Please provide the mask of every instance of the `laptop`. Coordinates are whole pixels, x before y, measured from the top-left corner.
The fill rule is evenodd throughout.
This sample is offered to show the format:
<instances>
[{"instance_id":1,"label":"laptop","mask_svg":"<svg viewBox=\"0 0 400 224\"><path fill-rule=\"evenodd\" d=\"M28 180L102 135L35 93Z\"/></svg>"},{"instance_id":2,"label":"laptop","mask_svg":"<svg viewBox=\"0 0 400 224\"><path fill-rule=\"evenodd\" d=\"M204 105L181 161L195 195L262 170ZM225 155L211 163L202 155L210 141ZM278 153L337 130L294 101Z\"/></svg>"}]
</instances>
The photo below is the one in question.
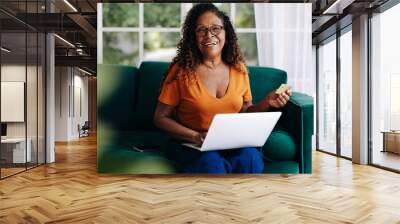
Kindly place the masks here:
<instances>
[{"instance_id":1,"label":"laptop","mask_svg":"<svg viewBox=\"0 0 400 224\"><path fill-rule=\"evenodd\" d=\"M221 150L249 147L259 147L263 146L275 126L281 115L281 112L260 112L256 113L242 113L222 114L218 114L214 116L206 137L201 146L191 143L182 143L182 145L202 151Z\"/></svg>"}]
</instances>

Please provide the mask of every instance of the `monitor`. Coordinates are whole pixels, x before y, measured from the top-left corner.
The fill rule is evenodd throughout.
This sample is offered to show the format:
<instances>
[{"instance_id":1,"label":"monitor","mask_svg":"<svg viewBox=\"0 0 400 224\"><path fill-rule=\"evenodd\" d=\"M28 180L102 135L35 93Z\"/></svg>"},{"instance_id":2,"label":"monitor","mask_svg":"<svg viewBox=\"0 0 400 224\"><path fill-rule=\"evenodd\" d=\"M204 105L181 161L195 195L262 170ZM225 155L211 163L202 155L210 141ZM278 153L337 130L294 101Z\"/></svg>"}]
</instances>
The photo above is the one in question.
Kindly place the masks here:
<instances>
[{"instance_id":1,"label":"monitor","mask_svg":"<svg viewBox=\"0 0 400 224\"><path fill-rule=\"evenodd\" d=\"M5 123L1 123L1 136L7 136L7 124Z\"/></svg>"}]
</instances>

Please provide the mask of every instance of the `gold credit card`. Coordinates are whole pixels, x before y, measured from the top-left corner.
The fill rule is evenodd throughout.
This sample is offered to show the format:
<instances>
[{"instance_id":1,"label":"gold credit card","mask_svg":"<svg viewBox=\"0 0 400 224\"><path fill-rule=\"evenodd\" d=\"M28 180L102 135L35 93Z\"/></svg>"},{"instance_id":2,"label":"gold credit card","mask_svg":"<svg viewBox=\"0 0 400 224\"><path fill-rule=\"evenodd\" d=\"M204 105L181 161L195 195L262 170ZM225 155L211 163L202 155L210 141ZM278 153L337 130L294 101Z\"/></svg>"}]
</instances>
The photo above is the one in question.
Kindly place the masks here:
<instances>
[{"instance_id":1,"label":"gold credit card","mask_svg":"<svg viewBox=\"0 0 400 224\"><path fill-rule=\"evenodd\" d=\"M281 86L277 89L275 93L277 94L281 94L287 90L289 89L289 85L285 84L281 84Z\"/></svg>"}]
</instances>

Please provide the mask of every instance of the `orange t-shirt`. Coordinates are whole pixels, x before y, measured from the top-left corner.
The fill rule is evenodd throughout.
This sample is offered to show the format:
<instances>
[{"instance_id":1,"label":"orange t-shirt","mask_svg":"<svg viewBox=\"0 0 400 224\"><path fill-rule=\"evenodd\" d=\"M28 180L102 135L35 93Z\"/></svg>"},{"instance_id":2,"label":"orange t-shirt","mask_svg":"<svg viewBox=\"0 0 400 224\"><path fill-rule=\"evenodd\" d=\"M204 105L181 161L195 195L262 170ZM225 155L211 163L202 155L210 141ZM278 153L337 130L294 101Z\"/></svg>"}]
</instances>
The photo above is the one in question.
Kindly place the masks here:
<instances>
[{"instance_id":1,"label":"orange t-shirt","mask_svg":"<svg viewBox=\"0 0 400 224\"><path fill-rule=\"evenodd\" d=\"M189 128L199 131L207 131L211 124L213 118L216 114L225 113L236 113L240 112L244 102L250 102L252 99L248 75L244 65L241 65L241 70L230 66L229 73L229 81L228 88L224 96L220 98L215 97L209 94L208 90L197 75L197 73L193 73L188 80L183 73L187 73L187 70L182 69L181 73L176 79L174 77L178 68L177 63L170 68L162 86L160 95L158 99L161 103L176 107L176 113L178 122Z\"/></svg>"}]
</instances>

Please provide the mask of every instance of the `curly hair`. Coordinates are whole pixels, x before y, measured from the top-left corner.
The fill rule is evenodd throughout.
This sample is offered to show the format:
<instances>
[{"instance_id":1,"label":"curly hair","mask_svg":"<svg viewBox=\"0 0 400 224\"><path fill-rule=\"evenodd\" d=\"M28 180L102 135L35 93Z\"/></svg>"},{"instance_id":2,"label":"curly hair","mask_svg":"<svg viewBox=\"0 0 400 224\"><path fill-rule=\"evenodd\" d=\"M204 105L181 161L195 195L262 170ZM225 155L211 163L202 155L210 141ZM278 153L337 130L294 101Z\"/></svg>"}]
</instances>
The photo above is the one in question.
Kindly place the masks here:
<instances>
[{"instance_id":1,"label":"curly hair","mask_svg":"<svg viewBox=\"0 0 400 224\"><path fill-rule=\"evenodd\" d=\"M244 70L240 65L245 64L245 60L239 46L237 36L229 17L225 13L221 11L213 4L208 3L206 4L198 4L191 8L186 17L181 31L182 33L182 37L177 45L177 54L173 59L169 69L164 75L163 82L170 69L173 65L178 64L179 68L176 73L175 77L171 80L175 80L182 69L188 70L188 75L192 74L196 66L203 62L203 56L196 43L196 31L195 33L198 18L207 12L212 12L223 21L223 24L226 35L225 44L223 48L221 57L223 62L240 70Z\"/></svg>"}]
</instances>

